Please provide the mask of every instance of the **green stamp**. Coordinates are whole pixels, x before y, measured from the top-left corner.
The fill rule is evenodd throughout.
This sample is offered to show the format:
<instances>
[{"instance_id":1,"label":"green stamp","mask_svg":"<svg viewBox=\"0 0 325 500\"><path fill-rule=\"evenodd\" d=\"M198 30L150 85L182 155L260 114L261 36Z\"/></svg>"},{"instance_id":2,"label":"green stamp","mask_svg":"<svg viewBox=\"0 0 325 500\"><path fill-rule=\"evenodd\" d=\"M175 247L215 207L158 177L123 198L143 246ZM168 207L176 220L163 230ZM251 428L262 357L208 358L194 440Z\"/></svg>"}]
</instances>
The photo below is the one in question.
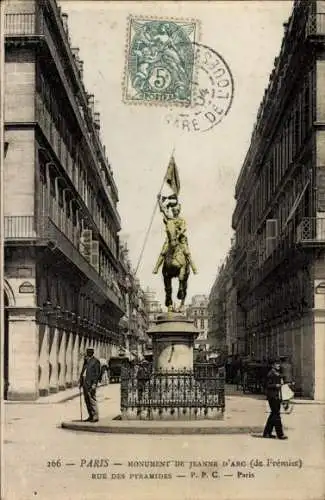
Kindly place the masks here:
<instances>
[{"instance_id":1,"label":"green stamp","mask_svg":"<svg viewBox=\"0 0 325 500\"><path fill-rule=\"evenodd\" d=\"M162 20L130 17L129 22L124 87L124 101L128 103L136 103L190 105L191 99L195 54L194 44L198 33L198 21L170 20Z\"/></svg>"}]
</instances>

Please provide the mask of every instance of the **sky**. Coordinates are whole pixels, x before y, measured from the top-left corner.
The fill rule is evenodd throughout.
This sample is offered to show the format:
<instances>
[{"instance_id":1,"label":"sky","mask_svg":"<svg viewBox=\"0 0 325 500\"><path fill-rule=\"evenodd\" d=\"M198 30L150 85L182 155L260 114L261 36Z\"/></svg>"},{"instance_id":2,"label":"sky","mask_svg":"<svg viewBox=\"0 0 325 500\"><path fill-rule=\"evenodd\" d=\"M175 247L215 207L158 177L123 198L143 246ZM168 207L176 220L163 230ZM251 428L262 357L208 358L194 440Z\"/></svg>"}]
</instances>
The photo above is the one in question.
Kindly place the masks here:
<instances>
[{"instance_id":1,"label":"sky","mask_svg":"<svg viewBox=\"0 0 325 500\"><path fill-rule=\"evenodd\" d=\"M209 294L220 265L229 251L232 234L231 219L235 204L234 196L235 184L248 149L259 106L283 38L283 26L292 12L292 1L231 1L141 2L86 0L60 0L59 4L68 15L69 32L72 46L80 48L80 57L84 62L84 80L86 91L95 95L96 110L100 112L102 141L105 146L119 192L118 208L122 222L121 238L127 241L131 263L136 268L161 184L173 149L180 176L182 213L187 222L189 243L193 259L199 272L189 277L188 300L195 294ZM234 84L234 93L231 109L219 124L208 131L192 131L182 130L166 120L169 110L164 106L131 105L123 102L123 78L128 47L127 30L129 16L139 17L193 19L200 22L200 43L210 47L222 56L230 69ZM164 297L161 273L153 276L152 272L165 238L161 214L156 211L138 271L138 276L143 288L149 287L155 289L160 300Z\"/></svg>"}]
</instances>

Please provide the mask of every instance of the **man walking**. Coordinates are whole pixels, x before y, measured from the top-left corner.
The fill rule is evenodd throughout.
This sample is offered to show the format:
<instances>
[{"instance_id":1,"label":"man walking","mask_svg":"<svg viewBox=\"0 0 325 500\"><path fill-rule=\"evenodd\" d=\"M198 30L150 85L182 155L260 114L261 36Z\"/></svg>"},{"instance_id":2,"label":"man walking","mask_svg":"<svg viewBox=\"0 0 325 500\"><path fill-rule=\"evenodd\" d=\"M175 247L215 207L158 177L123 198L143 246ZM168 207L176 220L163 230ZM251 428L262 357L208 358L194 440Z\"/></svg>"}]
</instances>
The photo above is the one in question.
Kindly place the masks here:
<instances>
[{"instance_id":1,"label":"man walking","mask_svg":"<svg viewBox=\"0 0 325 500\"><path fill-rule=\"evenodd\" d=\"M88 411L89 417L86 421L93 422L98 422L99 418L98 413L98 407L96 397L96 393L97 385L99 381L101 373L101 369L100 362L94 355L94 348L87 348L84 362L82 370L80 375L79 386L83 388L84 399Z\"/></svg>"},{"instance_id":2,"label":"man walking","mask_svg":"<svg viewBox=\"0 0 325 500\"><path fill-rule=\"evenodd\" d=\"M283 430L280 413L281 405L281 398L280 394L281 382L281 371L280 359L276 358L273 362L271 370L268 373L266 383L266 394L267 398L271 411L265 426L263 434L263 438L276 438L272 433L274 427L275 429L277 438L283 440L288 438L284 435Z\"/></svg>"}]
</instances>

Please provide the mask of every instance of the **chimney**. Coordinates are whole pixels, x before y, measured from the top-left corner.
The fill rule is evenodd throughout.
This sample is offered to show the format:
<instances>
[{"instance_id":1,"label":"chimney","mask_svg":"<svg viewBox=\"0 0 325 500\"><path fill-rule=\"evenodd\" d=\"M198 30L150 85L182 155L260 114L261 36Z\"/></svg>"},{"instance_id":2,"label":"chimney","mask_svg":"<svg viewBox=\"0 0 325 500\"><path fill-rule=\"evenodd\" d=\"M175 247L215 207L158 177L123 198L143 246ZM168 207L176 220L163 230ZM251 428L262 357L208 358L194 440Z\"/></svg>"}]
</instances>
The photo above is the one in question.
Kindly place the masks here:
<instances>
[{"instance_id":1,"label":"chimney","mask_svg":"<svg viewBox=\"0 0 325 500\"><path fill-rule=\"evenodd\" d=\"M79 53L80 49L78 48L71 48L72 53L74 58L76 62L79 61Z\"/></svg>"},{"instance_id":2,"label":"chimney","mask_svg":"<svg viewBox=\"0 0 325 500\"><path fill-rule=\"evenodd\" d=\"M66 13L62 13L61 16L62 21L65 32L68 34L68 15Z\"/></svg>"},{"instance_id":3,"label":"chimney","mask_svg":"<svg viewBox=\"0 0 325 500\"><path fill-rule=\"evenodd\" d=\"M96 129L99 130L100 130L100 114L99 112L95 112L94 115L94 124Z\"/></svg>"},{"instance_id":4,"label":"chimney","mask_svg":"<svg viewBox=\"0 0 325 500\"><path fill-rule=\"evenodd\" d=\"M84 62L81 60L79 60L78 63L78 68L80 75L81 79L83 79L83 70Z\"/></svg>"},{"instance_id":5,"label":"chimney","mask_svg":"<svg viewBox=\"0 0 325 500\"><path fill-rule=\"evenodd\" d=\"M90 109L92 114L94 114L94 95L92 94L88 94L88 105Z\"/></svg>"}]
</instances>

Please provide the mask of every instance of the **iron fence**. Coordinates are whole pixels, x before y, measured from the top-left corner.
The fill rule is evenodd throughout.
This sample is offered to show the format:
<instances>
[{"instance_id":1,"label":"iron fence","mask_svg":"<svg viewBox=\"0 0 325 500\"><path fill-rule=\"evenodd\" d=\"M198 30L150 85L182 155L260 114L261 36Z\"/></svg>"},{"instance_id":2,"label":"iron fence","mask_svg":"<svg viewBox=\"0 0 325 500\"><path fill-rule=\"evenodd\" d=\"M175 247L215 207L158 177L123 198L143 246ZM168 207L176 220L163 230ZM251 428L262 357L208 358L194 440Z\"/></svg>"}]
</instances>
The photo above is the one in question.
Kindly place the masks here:
<instances>
[{"instance_id":1,"label":"iron fence","mask_svg":"<svg viewBox=\"0 0 325 500\"><path fill-rule=\"evenodd\" d=\"M183 370L151 370L150 364L145 370L140 366L133 369L123 369L121 375L121 407L122 417L129 418L159 419L178 415L179 418L218 418L216 414L223 414L225 406L225 398L224 393L225 379L224 372L214 365L196 366L193 371Z\"/></svg>"}]
</instances>

